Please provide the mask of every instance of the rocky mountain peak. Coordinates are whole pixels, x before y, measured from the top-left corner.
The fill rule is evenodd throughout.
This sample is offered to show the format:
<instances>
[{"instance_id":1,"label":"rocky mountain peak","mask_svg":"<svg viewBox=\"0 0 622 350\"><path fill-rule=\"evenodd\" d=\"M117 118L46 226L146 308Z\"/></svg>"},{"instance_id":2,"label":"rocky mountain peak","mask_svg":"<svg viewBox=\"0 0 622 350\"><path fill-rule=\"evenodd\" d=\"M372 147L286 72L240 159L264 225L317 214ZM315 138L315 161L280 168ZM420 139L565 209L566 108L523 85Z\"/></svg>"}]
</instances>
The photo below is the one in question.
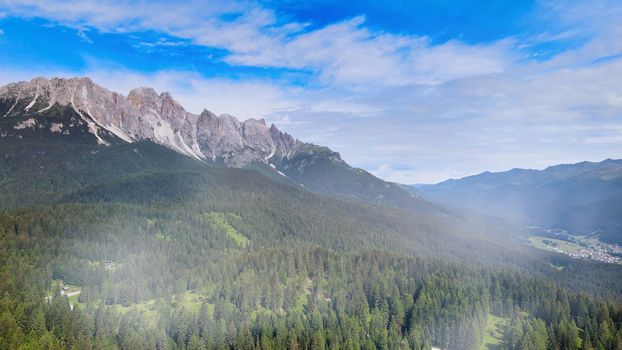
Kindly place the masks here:
<instances>
[{"instance_id":1,"label":"rocky mountain peak","mask_svg":"<svg viewBox=\"0 0 622 350\"><path fill-rule=\"evenodd\" d=\"M159 97L157 93L153 88L147 87L139 87L131 90L127 97L127 101L137 108L140 108L141 106L150 105L155 108L156 101Z\"/></svg>"},{"instance_id":2,"label":"rocky mountain peak","mask_svg":"<svg viewBox=\"0 0 622 350\"><path fill-rule=\"evenodd\" d=\"M106 89L96 84L89 78L51 78L37 77L28 82L13 83L0 87L0 117L27 116L37 119L45 117L47 111L56 106L72 109L89 126L89 130L100 144L109 144L105 135L109 133L126 142L133 142L141 140L150 140L197 159L209 162L220 162L233 166L243 166L251 162L259 162L268 163L270 158L276 155L283 157L292 155L301 143L287 134L280 132L274 125L268 127L264 119L249 119L243 122L228 114L217 116L205 109L199 116L188 112L167 92L158 93L151 87L141 87L132 89L127 96Z\"/></svg>"}]
</instances>

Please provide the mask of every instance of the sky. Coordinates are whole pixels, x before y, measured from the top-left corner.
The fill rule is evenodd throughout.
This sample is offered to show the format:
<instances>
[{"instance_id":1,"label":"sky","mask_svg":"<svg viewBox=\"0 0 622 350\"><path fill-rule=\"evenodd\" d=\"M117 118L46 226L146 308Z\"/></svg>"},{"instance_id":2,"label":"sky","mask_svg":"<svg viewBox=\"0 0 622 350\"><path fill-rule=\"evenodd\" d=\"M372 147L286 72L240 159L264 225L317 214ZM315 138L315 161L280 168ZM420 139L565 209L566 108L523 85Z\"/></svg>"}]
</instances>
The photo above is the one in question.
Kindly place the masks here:
<instances>
[{"instance_id":1,"label":"sky","mask_svg":"<svg viewBox=\"0 0 622 350\"><path fill-rule=\"evenodd\" d=\"M191 112L210 111L235 115L240 119L261 118L304 141L331 147L353 166L360 167L384 179L407 184L432 183L487 171L501 171L513 168L543 168L549 165L622 157L622 2L616 0L572 1L504 0L288 1L127 1L14 1L0 0L0 85L37 76L55 77L88 76L102 86L126 94L134 87L149 86L159 91L168 91Z\"/></svg>"}]
</instances>

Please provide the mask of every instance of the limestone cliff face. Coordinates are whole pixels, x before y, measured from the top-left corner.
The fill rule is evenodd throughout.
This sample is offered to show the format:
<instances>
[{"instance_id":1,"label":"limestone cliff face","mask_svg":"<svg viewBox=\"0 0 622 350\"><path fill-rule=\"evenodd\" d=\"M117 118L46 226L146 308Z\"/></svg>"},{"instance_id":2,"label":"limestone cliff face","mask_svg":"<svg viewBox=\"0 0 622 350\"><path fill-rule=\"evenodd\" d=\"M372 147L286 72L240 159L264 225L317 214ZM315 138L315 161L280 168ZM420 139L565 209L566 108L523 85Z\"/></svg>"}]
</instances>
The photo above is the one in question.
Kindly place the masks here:
<instances>
[{"instance_id":1,"label":"limestone cliff face","mask_svg":"<svg viewBox=\"0 0 622 350\"><path fill-rule=\"evenodd\" d=\"M73 108L88 126L89 130L102 145L108 143L103 135L110 133L127 142L147 140L163 145L183 154L208 162L220 162L229 166L242 167L252 162L269 163L270 159L277 157L281 160L292 156L304 144L289 135L278 130L274 125L268 127L264 120L249 119L245 121L241 121L229 115L218 116L206 110L199 115L187 112L168 92L158 93L151 88L142 87L134 89L126 96L106 89L96 84L89 78L54 79L35 78L28 82L11 83L0 88L0 99L6 107L0 113L0 117L7 118L14 116L30 116L36 124L37 118L45 118L46 112L55 105Z\"/></svg>"}]
</instances>

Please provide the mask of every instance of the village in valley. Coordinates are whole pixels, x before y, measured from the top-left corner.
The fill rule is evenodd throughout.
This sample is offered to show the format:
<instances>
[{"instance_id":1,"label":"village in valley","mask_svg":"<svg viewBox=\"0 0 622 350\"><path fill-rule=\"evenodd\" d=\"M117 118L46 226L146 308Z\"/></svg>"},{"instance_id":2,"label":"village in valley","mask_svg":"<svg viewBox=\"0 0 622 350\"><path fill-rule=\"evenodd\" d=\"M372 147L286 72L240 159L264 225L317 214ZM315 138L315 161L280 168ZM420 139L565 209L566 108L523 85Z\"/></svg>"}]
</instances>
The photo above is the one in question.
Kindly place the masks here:
<instances>
[{"instance_id":1,"label":"village in valley","mask_svg":"<svg viewBox=\"0 0 622 350\"><path fill-rule=\"evenodd\" d=\"M582 236L575 236L568 234L565 230L557 229L550 229L542 230L538 228L530 228L533 230L538 229L538 234L528 238L531 244L537 248L543 249L563 254L578 259L584 259L613 264L622 264L622 246L614 243L606 243L599 240L597 234L593 234Z\"/></svg>"}]
</instances>

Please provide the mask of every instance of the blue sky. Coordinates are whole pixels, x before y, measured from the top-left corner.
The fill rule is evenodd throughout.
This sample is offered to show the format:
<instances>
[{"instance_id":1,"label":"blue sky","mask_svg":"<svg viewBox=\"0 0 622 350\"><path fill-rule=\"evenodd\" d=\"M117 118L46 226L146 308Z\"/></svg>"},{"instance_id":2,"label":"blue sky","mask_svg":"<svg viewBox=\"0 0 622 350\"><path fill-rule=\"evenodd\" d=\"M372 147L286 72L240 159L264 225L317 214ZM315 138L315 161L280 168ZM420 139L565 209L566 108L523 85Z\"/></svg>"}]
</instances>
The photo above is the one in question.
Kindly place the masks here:
<instances>
[{"instance_id":1,"label":"blue sky","mask_svg":"<svg viewBox=\"0 0 622 350\"><path fill-rule=\"evenodd\" d=\"M434 182L489 170L504 170L516 167L541 168L551 164L622 157L622 20L622 4L616 1L513 1L509 0L313 1L142 2L120 1L0 1L0 84L40 76L90 76L102 86L124 93L139 85L170 91L189 111L200 112L203 108L244 118L264 118L303 140L329 146L351 163L386 179L406 183Z\"/></svg>"}]
</instances>

